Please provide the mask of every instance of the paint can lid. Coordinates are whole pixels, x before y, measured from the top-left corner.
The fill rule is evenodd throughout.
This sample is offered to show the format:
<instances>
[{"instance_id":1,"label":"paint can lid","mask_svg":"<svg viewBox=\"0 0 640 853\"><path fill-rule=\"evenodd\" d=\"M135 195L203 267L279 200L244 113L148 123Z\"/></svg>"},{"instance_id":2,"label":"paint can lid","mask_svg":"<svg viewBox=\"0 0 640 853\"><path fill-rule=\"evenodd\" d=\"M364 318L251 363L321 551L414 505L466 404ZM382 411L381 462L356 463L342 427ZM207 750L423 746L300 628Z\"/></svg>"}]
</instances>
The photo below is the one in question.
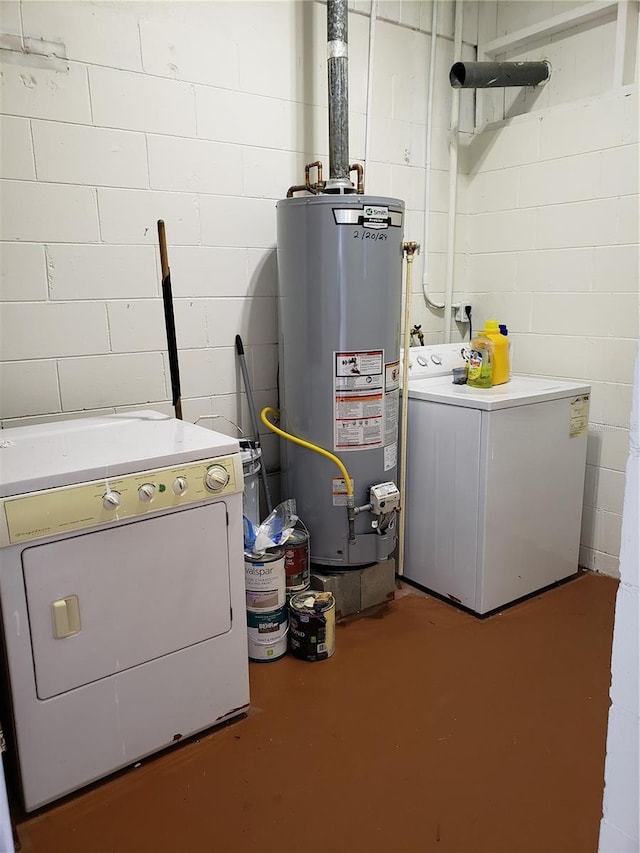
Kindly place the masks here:
<instances>
[{"instance_id":1,"label":"paint can lid","mask_svg":"<svg viewBox=\"0 0 640 853\"><path fill-rule=\"evenodd\" d=\"M285 547L290 544L293 545L299 545L305 543L309 540L309 536L308 531L296 528L291 531L291 532L288 538L285 543Z\"/></svg>"},{"instance_id":2,"label":"paint can lid","mask_svg":"<svg viewBox=\"0 0 640 853\"><path fill-rule=\"evenodd\" d=\"M257 554L245 551L245 559L246 561L259 564L273 562L278 560L284 557L284 548L274 548L268 550L261 554Z\"/></svg>"},{"instance_id":3,"label":"paint can lid","mask_svg":"<svg viewBox=\"0 0 640 853\"><path fill-rule=\"evenodd\" d=\"M333 593L313 590L306 590L291 597L289 604L291 609L304 613L321 613L330 609L335 605L335 601Z\"/></svg>"}]
</instances>

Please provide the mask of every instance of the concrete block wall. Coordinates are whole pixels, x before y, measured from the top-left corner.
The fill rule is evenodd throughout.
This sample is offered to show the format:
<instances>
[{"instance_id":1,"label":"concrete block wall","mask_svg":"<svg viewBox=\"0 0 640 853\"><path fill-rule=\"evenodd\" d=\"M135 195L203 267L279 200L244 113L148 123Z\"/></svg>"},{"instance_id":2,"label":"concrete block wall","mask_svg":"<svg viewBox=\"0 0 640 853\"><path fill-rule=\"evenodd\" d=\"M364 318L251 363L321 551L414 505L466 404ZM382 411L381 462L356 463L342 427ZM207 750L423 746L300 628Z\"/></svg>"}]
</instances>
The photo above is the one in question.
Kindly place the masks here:
<instances>
[{"instance_id":1,"label":"concrete block wall","mask_svg":"<svg viewBox=\"0 0 640 853\"><path fill-rule=\"evenodd\" d=\"M509 325L514 371L590 382L592 388L580 563L587 568L618 575L625 469L629 439L633 364L639 332L638 204L639 200L639 118L637 82L613 87L615 19L608 14L598 21L519 51L518 59L552 58L553 75L546 91L525 103L508 90L501 92L498 121L495 95L479 102L478 129L466 148L462 191L466 201L463 253L467 264L456 285L472 300L476 328L492 317ZM531 25L530 15L550 17L576 4L486 3L480 10L479 30L485 41ZM591 96L575 82L575 68L584 68ZM598 61L593 60L594 31L600 33Z\"/></svg>"},{"instance_id":2,"label":"concrete block wall","mask_svg":"<svg viewBox=\"0 0 640 853\"><path fill-rule=\"evenodd\" d=\"M256 407L276 404L277 336L275 237L275 202L302 180L304 163L320 158L327 164L326 9L320 2L155 3L151 2L24 2L2 0L2 23L0 243L1 258L0 420L3 426L144 407L172 412L157 242L157 219L166 222L175 309L184 417L235 435L231 421L252 433L234 345L235 334L243 335ZM421 239L427 72L430 44L431 3L404 1L378 4L372 146L366 192L407 199L407 239ZM349 22L351 158L363 161L370 3L353 0ZM439 3L439 64L444 78L451 51L452 3ZM439 86L436 105L438 150L446 152L449 88ZM269 468L278 466L277 438L270 434L262 438ZM439 212L446 202L446 191L434 194ZM441 156L436 168L447 168L446 156Z\"/></svg>"}]
</instances>

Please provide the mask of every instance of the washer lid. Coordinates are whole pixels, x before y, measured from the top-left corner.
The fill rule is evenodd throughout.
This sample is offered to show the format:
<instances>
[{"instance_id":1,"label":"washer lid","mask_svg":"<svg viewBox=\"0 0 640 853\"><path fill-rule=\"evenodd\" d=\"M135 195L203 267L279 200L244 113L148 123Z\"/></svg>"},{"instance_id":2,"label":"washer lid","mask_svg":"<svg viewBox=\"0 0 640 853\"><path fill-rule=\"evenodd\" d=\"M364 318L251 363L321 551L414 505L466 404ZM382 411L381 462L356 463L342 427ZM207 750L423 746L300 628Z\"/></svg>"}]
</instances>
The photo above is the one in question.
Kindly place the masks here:
<instances>
[{"instance_id":1,"label":"washer lid","mask_svg":"<svg viewBox=\"0 0 640 853\"><path fill-rule=\"evenodd\" d=\"M148 469L195 461L238 452L239 444L236 439L155 411L138 411L128 413L61 421L0 430L0 498L143 471Z\"/></svg>"},{"instance_id":2,"label":"washer lid","mask_svg":"<svg viewBox=\"0 0 640 853\"><path fill-rule=\"evenodd\" d=\"M557 399L573 397L590 393L590 385L550 378L513 375L509 382L487 389L474 388L467 385L454 385L450 376L443 376L426 379L418 379L410 381L408 394L410 399L415 399L490 411Z\"/></svg>"}]
</instances>

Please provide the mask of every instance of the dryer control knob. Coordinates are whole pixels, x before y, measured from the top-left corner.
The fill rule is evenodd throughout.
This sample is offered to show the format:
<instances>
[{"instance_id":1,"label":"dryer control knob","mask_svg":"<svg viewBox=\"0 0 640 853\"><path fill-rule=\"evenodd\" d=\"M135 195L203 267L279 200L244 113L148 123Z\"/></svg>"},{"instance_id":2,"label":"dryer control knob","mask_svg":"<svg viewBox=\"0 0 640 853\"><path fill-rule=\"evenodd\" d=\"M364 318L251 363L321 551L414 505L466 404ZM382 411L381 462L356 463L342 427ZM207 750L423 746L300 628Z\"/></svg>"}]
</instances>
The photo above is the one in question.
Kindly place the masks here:
<instances>
[{"instance_id":1,"label":"dryer control knob","mask_svg":"<svg viewBox=\"0 0 640 853\"><path fill-rule=\"evenodd\" d=\"M121 497L119 493L115 491L107 491L103 496L102 501L104 509L109 510L113 510L117 509L121 502Z\"/></svg>"},{"instance_id":2,"label":"dryer control knob","mask_svg":"<svg viewBox=\"0 0 640 853\"><path fill-rule=\"evenodd\" d=\"M139 487L138 492L139 499L144 502L151 502L155 496L156 492L156 486L150 483L146 483Z\"/></svg>"},{"instance_id":3,"label":"dryer control knob","mask_svg":"<svg viewBox=\"0 0 640 853\"><path fill-rule=\"evenodd\" d=\"M172 486L172 490L175 495L181 496L185 494L188 489L188 485L186 477L180 476L175 479L175 480Z\"/></svg>"},{"instance_id":4,"label":"dryer control knob","mask_svg":"<svg viewBox=\"0 0 640 853\"><path fill-rule=\"evenodd\" d=\"M205 484L208 489L215 492L221 491L229 482L230 476L226 469L221 465L212 465L207 471L205 477Z\"/></svg>"}]
</instances>

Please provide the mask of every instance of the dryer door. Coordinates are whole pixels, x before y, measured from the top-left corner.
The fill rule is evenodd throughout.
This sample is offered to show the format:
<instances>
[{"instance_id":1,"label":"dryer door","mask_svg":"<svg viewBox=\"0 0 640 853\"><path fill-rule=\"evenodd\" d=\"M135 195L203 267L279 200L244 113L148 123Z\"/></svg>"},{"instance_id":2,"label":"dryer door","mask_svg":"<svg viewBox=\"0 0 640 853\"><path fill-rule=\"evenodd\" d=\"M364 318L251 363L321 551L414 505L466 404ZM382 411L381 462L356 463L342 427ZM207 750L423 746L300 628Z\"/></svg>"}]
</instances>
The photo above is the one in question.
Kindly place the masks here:
<instances>
[{"instance_id":1,"label":"dryer door","mask_svg":"<svg viewBox=\"0 0 640 853\"><path fill-rule=\"evenodd\" d=\"M226 505L223 501L26 548L22 557L38 698L45 699L225 633L231 625Z\"/></svg>"}]
</instances>

